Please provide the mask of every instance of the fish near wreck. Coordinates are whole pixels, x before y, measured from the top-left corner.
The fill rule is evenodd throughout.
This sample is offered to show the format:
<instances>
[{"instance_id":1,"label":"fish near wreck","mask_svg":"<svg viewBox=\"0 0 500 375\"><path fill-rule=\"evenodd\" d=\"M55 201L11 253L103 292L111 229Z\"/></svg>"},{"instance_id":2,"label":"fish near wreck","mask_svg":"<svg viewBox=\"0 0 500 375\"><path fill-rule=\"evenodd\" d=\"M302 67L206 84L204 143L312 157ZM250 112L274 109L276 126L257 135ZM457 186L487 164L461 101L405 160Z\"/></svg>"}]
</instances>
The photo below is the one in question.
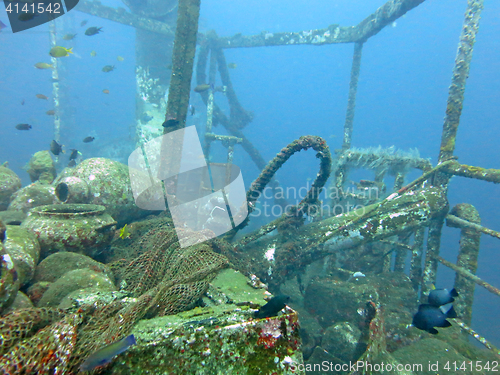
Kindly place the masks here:
<instances>
[{"instance_id":1,"label":"fish near wreck","mask_svg":"<svg viewBox=\"0 0 500 375\"><path fill-rule=\"evenodd\" d=\"M102 27L90 27L85 31L85 35L90 36L96 35L97 34L101 32L102 32Z\"/></svg>"},{"instance_id":2,"label":"fish near wreck","mask_svg":"<svg viewBox=\"0 0 500 375\"><path fill-rule=\"evenodd\" d=\"M263 306L259 310L254 313L254 318L266 318L274 316L281 310L284 308L290 299L290 296L286 295L279 295L274 297L270 300Z\"/></svg>"},{"instance_id":3,"label":"fish near wreck","mask_svg":"<svg viewBox=\"0 0 500 375\"><path fill-rule=\"evenodd\" d=\"M126 351L131 346L136 344L136 341L134 335L129 335L123 339L105 346L92 354L84 361L80 367L80 371L86 372L94 370L104 366L110 363L114 357Z\"/></svg>"}]
</instances>

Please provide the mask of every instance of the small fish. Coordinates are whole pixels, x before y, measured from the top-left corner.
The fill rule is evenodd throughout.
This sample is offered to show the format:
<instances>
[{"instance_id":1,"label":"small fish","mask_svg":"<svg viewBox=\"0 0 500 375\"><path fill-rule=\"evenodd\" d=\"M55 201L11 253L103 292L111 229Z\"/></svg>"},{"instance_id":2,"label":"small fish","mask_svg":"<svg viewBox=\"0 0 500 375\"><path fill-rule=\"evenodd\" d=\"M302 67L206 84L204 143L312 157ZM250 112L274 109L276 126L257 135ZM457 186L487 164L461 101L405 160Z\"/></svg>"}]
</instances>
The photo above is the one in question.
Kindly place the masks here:
<instances>
[{"instance_id":1,"label":"small fish","mask_svg":"<svg viewBox=\"0 0 500 375\"><path fill-rule=\"evenodd\" d=\"M17 124L15 127L16 129L21 130L28 130L32 129L32 126L28 124Z\"/></svg>"},{"instance_id":2,"label":"small fish","mask_svg":"<svg viewBox=\"0 0 500 375\"><path fill-rule=\"evenodd\" d=\"M70 160L68 164L68 167L75 167L76 165L76 161L74 160Z\"/></svg>"},{"instance_id":3,"label":"small fish","mask_svg":"<svg viewBox=\"0 0 500 375\"><path fill-rule=\"evenodd\" d=\"M1 20L0 23L0 31L5 28L7 27Z\"/></svg>"},{"instance_id":4,"label":"small fish","mask_svg":"<svg viewBox=\"0 0 500 375\"><path fill-rule=\"evenodd\" d=\"M25 100L23 99L22 98L21 105L24 105L25 104Z\"/></svg>"},{"instance_id":5,"label":"small fish","mask_svg":"<svg viewBox=\"0 0 500 375\"><path fill-rule=\"evenodd\" d=\"M84 144L85 143L89 143L92 142L95 138L91 136L89 136L83 139Z\"/></svg>"},{"instance_id":6,"label":"small fish","mask_svg":"<svg viewBox=\"0 0 500 375\"><path fill-rule=\"evenodd\" d=\"M166 68L169 70L172 70L173 67L172 64L168 64Z\"/></svg>"},{"instance_id":7,"label":"small fish","mask_svg":"<svg viewBox=\"0 0 500 375\"><path fill-rule=\"evenodd\" d=\"M54 110L50 110L46 111L46 113L47 115L52 116L56 114L56 111Z\"/></svg>"},{"instance_id":8,"label":"small fish","mask_svg":"<svg viewBox=\"0 0 500 375\"><path fill-rule=\"evenodd\" d=\"M114 64L113 66L109 65L107 65L103 67L102 70L104 72L110 72L114 70L115 68Z\"/></svg>"},{"instance_id":9,"label":"small fish","mask_svg":"<svg viewBox=\"0 0 500 375\"><path fill-rule=\"evenodd\" d=\"M90 27L85 31L85 35L90 36L91 36L98 34L100 32L102 32L102 27Z\"/></svg>"},{"instance_id":10,"label":"small fish","mask_svg":"<svg viewBox=\"0 0 500 375\"><path fill-rule=\"evenodd\" d=\"M88 22L88 20L83 20L80 24L81 27L85 26Z\"/></svg>"},{"instance_id":11,"label":"small fish","mask_svg":"<svg viewBox=\"0 0 500 375\"><path fill-rule=\"evenodd\" d=\"M94 51L91 51L90 55L91 57L95 57L96 55L96 51L92 50Z\"/></svg>"},{"instance_id":12,"label":"small fish","mask_svg":"<svg viewBox=\"0 0 500 375\"><path fill-rule=\"evenodd\" d=\"M128 224L125 224L123 228L120 229L120 231L119 238L123 239L127 239L130 238L130 233L128 229Z\"/></svg>"},{"instance_id":13,"label":"small fish","mask_svg":"<svg viewBox=\"0 0 500 375\"><path fill-rule=\"evenodd\" d=\"M290 298L288 295L279 295L274 297L270 300L263 306L259 310L254 313L254 317L259 318L265 318L269 317L274 316L281 310L285 307Z\"/></svg>"},{"instance_id":14,"label":"small fish","mask_svg":"<svg viewBox=\"0 0 500 375\"><path fill-rule=\"evenodd\" d=\"M438 307L441 306L454 302L454 297L458 297L458 292L457 292L454 287L453 289L449 291L446 289L434 289L430 291L428 298L428 302L430 305Z\"/></svg>"},{"instance_id":15,"label":"small fish","mask_svg":"<svg viewBox=\"0 0 500 375\"><path fill-rule=\"evenodd\" d=\"M47 100L48 100L48 97L42 94L36 94L36 97L40 99Z\"/></svg>"},{"instance_id":16,"label":"small fish","mask_svg":"<svg viewBox=\"0 0 500 375\"><path fill-rule=\"evenodd\" d=\"M452 304L450 303L445 305L438 307L427 304L423 304L419 306L418 312L413 317L412 325L421 330L427 331L432 334L436 334L439 332L433 327L448 327L452 325L446 318L456 318L457 316Z\"/></svg>"},{"instance_id":17,"label":"small fish","mask_svg":"<svg viewBox=\"0 0 500 375\"><path fill-rule=\"evenodd\" d=\"M229 69L235 69L237 68L237 64L235 63L230 63L227 65Z\"/></svg>"},{"instance_id":18,"label":"small fish","mask_svg":"<svg viewBox=\"0 0 500 375\"><path fill-rule=\"evenodd\" d=\"M194 117L194 115L196 111L195 107L193 105L189 105L188 109L192 117L193 115Z\"/></svg>"},{"instance_id":19,"label":"small fish","mask_svg":"<svg viewBox=\"0 0 500 375\"><path fill-rule=\"evenodd\" d=\"M192 90L195 92L199 93L204 92L213 87L213 85L207 84L202 84L197 86Z\"/></svg>"},{"instance_id":20,"label":"small fish","mask_svg":"<svg viewBox=\"0 0 500 375\"><path fill-rule=\"evenodd\" d=\"M141 123L145 124L152 120L153 118L153 116L149 116L147 112L144 112L140 118Z\"/></svg>"},{"instance_id":21,"label":"small fish","mask_svg":"<svg viewBox=\"0 0 500 375\"><path fill-rule=\"evenodd\" d=\"M28 13L23 13L21 14L17 17L19 21L25 22L29 21L35 18L39 14L33 14L35 13L26 12Z\"/></svg>"},{"instance_id":22,"label":"small fish","mask_svg":"<svg viewBox=\"0 0 500 375\"><path fill-rule=\"evenodd\" d=\"M107 89L103 89L103 91L102 92L106 94L109 94L111 92Z\"/></svg>"},{"instance_id":23,"label":"small fish","mask_svg":"<svg viewBox=\"0 0 500 375\"><path fill-rule=\"evenodd\" d=\"M105 346L92 354L84 361L80 367L80 371L91 371L101 367L111 362L114 357L124 352L131 346L137 344L134 335L130 335L120 340Z\"/></svg>"},{"instance_id":24,"label":"small fish","mask_svg":"<svg viewBox=\"0 0 500 375\"><path fill-rule=\"evenodd\" d=\"M34 65L35 68L40 69L53 69L53 65L47 63L39 62Z\"/></svg>"},{"instance_id":25,"label":"small fish","mask_svg":"<svg viewBox=\"0 0 500 375\"><path fill-rule=\"evenodd\" d=\"M119 57L118 55L117 60L121 62L122 61L124 61L124 58L120 56Z\"/></svg>"},{"instance_id":26,"label":"small fish","mask_svg":"<svg viewBox=\"0 0 500 375\"><path fill-rule=\"evenodd\" d=\"M66 48L59 46L54 46L49 52L49 54L53 57L58 58L68 56L68 55L73 53L72 50L73 48L66 49Z\"/></svg>"},{"instance_id":27,"label":"small fish","mask_svg":"<svg viewBox=\"0 0 500 375\"><path fill-rule=\"evenodd\" d=\"M75 38L77 34L75 33L76 34L67 33L69 34L65 34L62 39L65 40L71 40Z\"/></svg>"},{"instance_id":28,"label":"small fish","mask_svg":"<svg viewBox=\"0 0 500 375\"><path fill-rule=\"evenodd\" d=\"M77 159L77 158L79 154L78 150L76 149L71 149L71 153L69 157L69 160L73 160Z\"/></svg>"},{"instance_id":29,"label":"small fish","mask_svg":"<svg viewBox=\"0 0 500 375\"><path fill-rule=\"evenodd\" d=\"M53 154L57 156L58 155L62 152L64 153L64 151L62 149L62 145L60 145L57 141L53 140L52 141L50 145L50 150Z\"/></svg>"}]
</instances>

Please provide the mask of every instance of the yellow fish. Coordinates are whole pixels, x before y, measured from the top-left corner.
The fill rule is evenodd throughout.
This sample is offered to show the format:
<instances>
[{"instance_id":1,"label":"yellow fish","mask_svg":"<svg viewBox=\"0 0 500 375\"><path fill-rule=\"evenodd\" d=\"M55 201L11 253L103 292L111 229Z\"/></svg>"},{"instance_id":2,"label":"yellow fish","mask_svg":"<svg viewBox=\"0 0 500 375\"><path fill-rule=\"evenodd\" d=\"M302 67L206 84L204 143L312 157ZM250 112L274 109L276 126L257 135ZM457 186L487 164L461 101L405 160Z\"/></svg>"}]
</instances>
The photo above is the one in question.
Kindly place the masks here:
<instances>
[{"instance_id":1,"label":"yellow fish","mask_svg":"<svg viewBox=\"0 0 500 375\"><path fill-rule=\"evenodd\" d=\"M40 69L52 69L53 67L53 65L47 63L39 62L35 64L35 68Z\"/></svg>"},{"instance_id":2,"label":"yellow fish","mask_svg":"<svg viewBox=\"0 0 500 375\"><path fill-rule=\"evenodd\" d=\"M58 58L67 56L71 53L72 55L72 48L67 49L63 47L59 46L52 47L49 53L52 57Z\"/></svg>"},{"instance_id":3,"label":"yellow fish","mask_svg":"<svg viewBox=\"0 0 500 375\"><path fill-rule=\"evenodd\" d=\"M231 69L235 69L237 68L237 64L235 63L230 63L226 66L229 66L227 67Z\"/></svg>"},{"instance_id":4,"label":"yellow fish","mask_svg":"<svg viewBox=\"0 0 500 375\"><path fill-rule=\"evenodd\" d=\"M91 57L95 57L96 55L96 51L92 50L94 51L91 51L90 55Z\"/></svg>"},{"instance_id":5,"label":"yellow fish","mask_svg":"<svg viewBox=\"0 0 500 375\"><path fill-rule=\"evenodd\" d=\"M121 62L122 61L124 61L124 58L120 56L119 57L118 55L117 60Z\"/></svg>"},{"instance_id":6,"label":"yellow fish","mask_svg":"<svg viewBox=\"0 0 500 375\"><path fill-rule=\"evenodd\" d=\"M130 233L127 226L129 225L127 224L126 223L124 227L120 229L120 233L119 236L121 239L125 239L130 238Z\"/></svg>"}]
</instances>

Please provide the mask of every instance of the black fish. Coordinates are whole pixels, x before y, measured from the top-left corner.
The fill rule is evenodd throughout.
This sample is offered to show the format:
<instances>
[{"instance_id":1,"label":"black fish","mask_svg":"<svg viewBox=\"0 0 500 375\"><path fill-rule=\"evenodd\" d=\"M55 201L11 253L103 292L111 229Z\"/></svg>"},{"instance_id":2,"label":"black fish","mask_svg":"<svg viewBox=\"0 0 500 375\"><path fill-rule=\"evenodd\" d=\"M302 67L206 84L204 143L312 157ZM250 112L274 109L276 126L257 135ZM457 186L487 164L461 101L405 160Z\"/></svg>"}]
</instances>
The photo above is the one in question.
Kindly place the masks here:
<instances>
[{"instance_id":1,"label":"black fish","mask_svg":"<svg viewBox=\"0 0 500 375\"><path fill-rule=\"evenodd\" d=\"M16 127L16 129L21 130L29 130L33 127L31 125L27 124L18 124L14 127Z\"/></svg>"},{"instance_id":2,"label":"black fish","mask_svg":"<svg viewBox=\"0 0 500 375\"><path fill-rule=\"evenodd\" d=\"M269 317L274 316L281 310L285 307L290 298L288 295L279 295L274 297L270 300L256 312L255 312L254 316L257 318L265 318Z\"/></svg>"},{"instance_id":3,"label":"black fish","mask_svg":"<svg viewBox=\"0 0 500 375\"><path fill-rule=\"evenodd\" d=\"M88 21L87 20L83 20L80 25L82 27L86 25Z\"/></svg>"},{"instance_id":4,"label":"black fish","mask_svg":"<svg viewBox=\"0 0 500 375\"><path fill-rule=\"evenodd\" d=\"M450 322L445 319L450 318L456 318L457 316L452 304L451 303L438 307L427 304L420 305L418 311L413 318L412 325L419 329L426 331L432 334L436 334L439 332L433 327L447 327L452 326Z\"/></svg>"},{"instance_id":5,"label":"black fish","mask_svg":"<svg viewBox=\"0 0 500 375\"><path fill-rule=\"evenodd\" d=\"M62 145L60 145L57 141L53 140L52 141L50 145L50 150L53 154L57 156L58 155L62 152Z\"/></svg>"},{"instance_id":6,"label":"black fish","mask_svg":"<svg viewBox=\"0 0 500 375\"><path fill-rule=\"evenodd\" d=\"M92 142L95 138L91 136L84 138L83 141L84 143L88 143Z\"/></svg>"},{"instance_id":7,"label":"black fish","mask_svg":"<svg viewBox=\"0 0 500 375\"><path fill-rule=\"evenodd\" d=\"M79 154L77 149L71 149L71 153L69 157L69 160L75 160L78 156Z\"/></svg>"},{"instance_id":8,"label":"black fish","mask_svg":"<svg viewBox=\"0 0 500 375\"><path fill-rule=\"evenodd\" d=\"M454 297L458 297L458 292L457 292L454 287L450 292L446 289L435 289L430 291L428 298L428 302L430 305L438 307L450 303L454 302Z\"/></svg>"},{"instance_id":9,"label":"black fish","mask_svg":"<svg viewBox=\"0 0 500 375\"><path fill-rule=\"evenodd\" d=\"M72 160L69 161L68 166L69 167L75 167L76 165L76 161L72 159Z\"/></svg>"},{"instance_id":10,"label":"black fish","mask_svg":"<svg viewBox=\"0 0 500 375\"><path fill-rule=\"evenodd\" d=\"M102 32L102 27L90 27L85 31L85 35L90 36L98 34L100 32Z\"/></svg>"}]
</instances>

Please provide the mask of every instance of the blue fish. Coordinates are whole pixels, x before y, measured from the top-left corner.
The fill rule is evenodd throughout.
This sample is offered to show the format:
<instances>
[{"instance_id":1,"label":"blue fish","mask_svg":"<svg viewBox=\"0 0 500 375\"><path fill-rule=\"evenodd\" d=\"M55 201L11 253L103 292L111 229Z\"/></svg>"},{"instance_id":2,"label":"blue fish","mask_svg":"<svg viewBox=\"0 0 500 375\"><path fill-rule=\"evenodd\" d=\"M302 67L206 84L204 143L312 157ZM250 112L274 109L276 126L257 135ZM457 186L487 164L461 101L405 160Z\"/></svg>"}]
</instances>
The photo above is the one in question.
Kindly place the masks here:
<instances>
[{"instance_id":1,"label":"blue fish","mask_svg":"<svg viewBox=\"0 0 500 375\"><path fill-rule=\"evenodd\" d=\"M131 346L137 344L134 335L130 335L120 340L110 344L102 348L95 352L91 355L84 361L80 367L80 371L91 371L98 368L103 366L111 362L114 357L124 352Z\"/></svg>"},{"instance_id":2,"label":"blue fish","mask_svg":"<svg viewBox=\"0 0 500 375\"><path fill-rule=\"evenodd\" d=\"M454 297L458 297L458 292L457 292L454 287L452 290L448 291L448 289L433 289L429 294L428 298L428 302L430 305L438 307L455 301Z\"/></svg>"},{"instance_id":3,"label":"blue fish","mask_svg":"<svg viewBox=\"0 0 500 375\"><path fill-rule=\"evenodd\" d=\"M439 307L433 306L429 304L424 304L420 305L418 311L413 318L412 325L419 329L426 331L432 334L436 334L439 332L433 327L448 327L452 325L446 318L456 318L457 316L452 304L450 303Z\"/></svg>"}]
</instances>

